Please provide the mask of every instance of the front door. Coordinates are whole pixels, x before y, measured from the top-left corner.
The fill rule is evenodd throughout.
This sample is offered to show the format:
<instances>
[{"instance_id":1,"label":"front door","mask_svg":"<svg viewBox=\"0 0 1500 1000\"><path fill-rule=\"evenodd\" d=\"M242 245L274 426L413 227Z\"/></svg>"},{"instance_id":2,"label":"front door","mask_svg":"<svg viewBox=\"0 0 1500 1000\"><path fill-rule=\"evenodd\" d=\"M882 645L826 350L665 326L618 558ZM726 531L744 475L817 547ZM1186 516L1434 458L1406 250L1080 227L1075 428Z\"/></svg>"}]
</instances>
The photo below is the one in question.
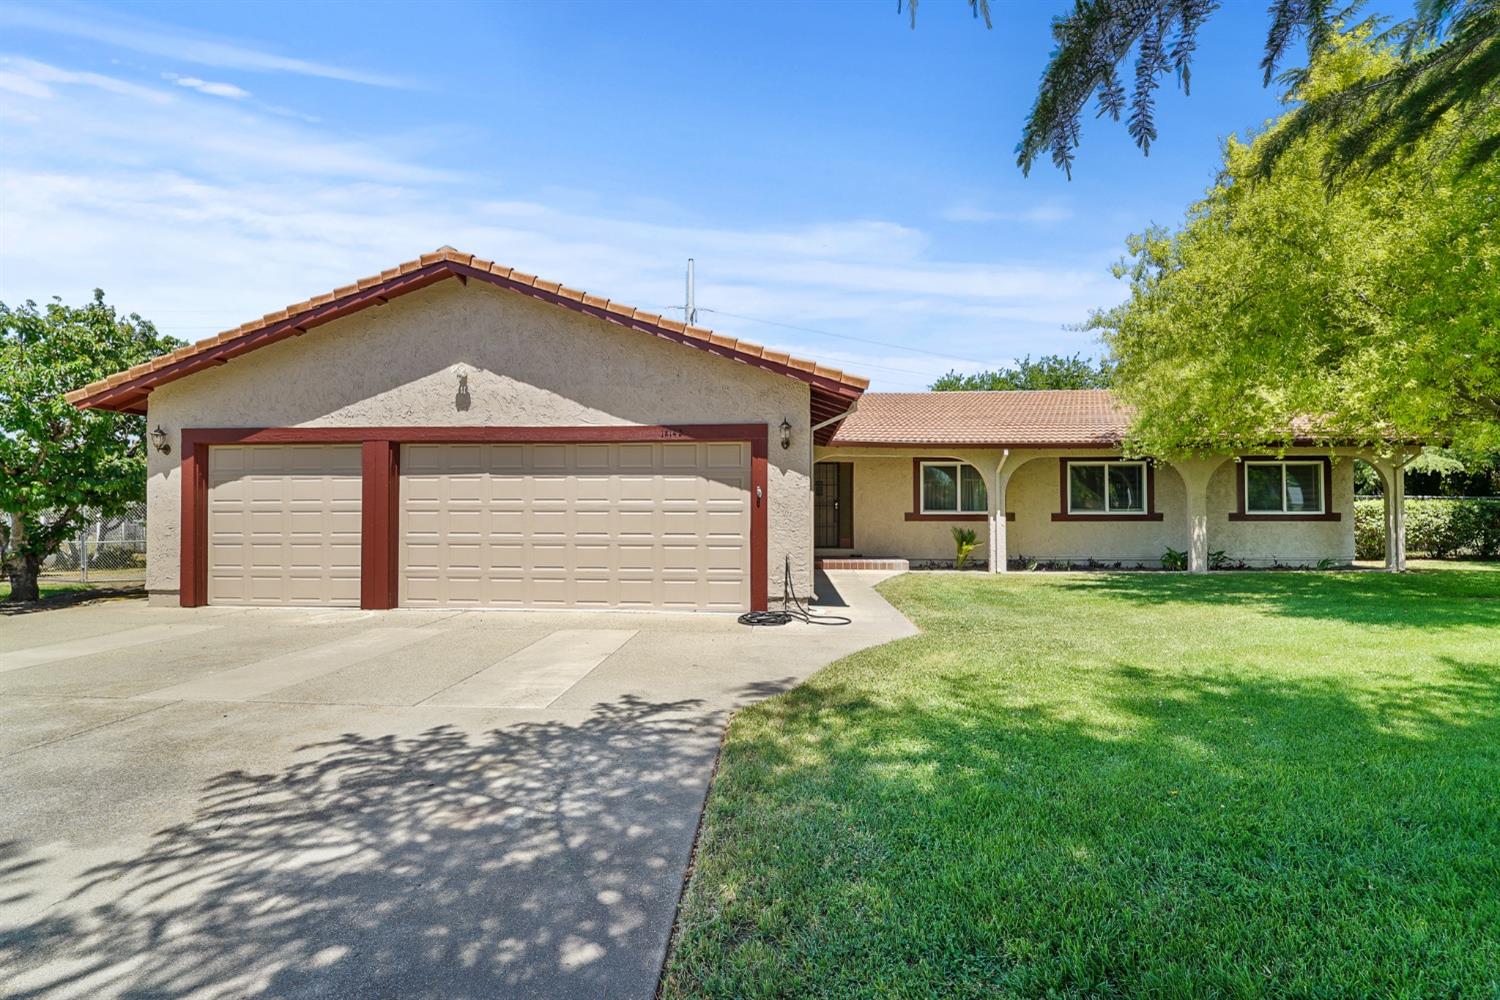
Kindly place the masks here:
<instances>
[{"instance_id":1,"label":"front door","mask_svg":"<svg viewBox=\"0 0 1500 1000\"><path fill-rule=\"evenodd\" d=\"M815 548L852 548L852 494L853 464L845 462L821 462L815 464L814 477L815 501Z\"/></svg>"}]
</instances>

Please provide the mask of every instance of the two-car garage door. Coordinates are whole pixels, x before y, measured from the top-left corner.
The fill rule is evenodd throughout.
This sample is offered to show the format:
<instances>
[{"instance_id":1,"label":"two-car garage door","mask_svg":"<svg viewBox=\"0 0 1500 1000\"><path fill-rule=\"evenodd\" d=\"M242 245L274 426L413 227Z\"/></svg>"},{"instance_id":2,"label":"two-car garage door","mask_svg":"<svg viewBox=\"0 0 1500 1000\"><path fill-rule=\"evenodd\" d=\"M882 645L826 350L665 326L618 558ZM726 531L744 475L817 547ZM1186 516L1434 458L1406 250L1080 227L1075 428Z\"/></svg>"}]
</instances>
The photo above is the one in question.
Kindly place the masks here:
<instances>
[{"instance_id":1,"label":"two-car garage door","mask_svg":"<svg viewBox=\"0 0 1500 1000\"><path fill-rule=\"evenodd\" d=\"M661 442L524 444L408 444L401 449L398 602L407 607L596 607L737 610L749 607L750 521L750 457L747 443L665 441ZM209 601L216 604L321 604L358 606L360 594L361 486L359 445L213 446L208 463Z\"/></svg>"},{"instance_id":2,"label":"two-car garage door","mask_svg":"<svg viewBox=\"0 0 1500 1000\"><path fill-rule=\"evenodd\" d=\"M735 610L749 607L749 446L743 443L643 442L638 443L407 445L402 452L399 599L402 606L573 607Z\"/></svg>"}]
</instances>

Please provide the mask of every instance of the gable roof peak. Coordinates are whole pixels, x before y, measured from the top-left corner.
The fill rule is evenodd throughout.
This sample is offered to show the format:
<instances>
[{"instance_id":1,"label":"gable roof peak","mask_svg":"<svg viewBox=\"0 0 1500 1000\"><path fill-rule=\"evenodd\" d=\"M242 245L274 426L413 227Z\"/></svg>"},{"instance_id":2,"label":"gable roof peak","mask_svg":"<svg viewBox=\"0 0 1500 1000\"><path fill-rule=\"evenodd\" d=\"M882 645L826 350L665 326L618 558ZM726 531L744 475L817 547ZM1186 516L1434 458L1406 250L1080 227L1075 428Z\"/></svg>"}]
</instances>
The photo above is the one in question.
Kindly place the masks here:
<instances>
[{"instance_id":1,"label":"gable roof peak","mask_svg":"<svg viewBox=\"0 0 1500 1000\"><path fill-rule=\"evenodd\" d=\"M65 398L77 407L144 413L147 395L157 386L182 378L287 337L304 334L318 326L450 278L478 281L623 327L809 383L819 411L841 412L866 389L869 380L755 344L695 327L521 272L443 245L438 250L275 312L101 379L66 394Z\"/></svg>"}]
</instances>

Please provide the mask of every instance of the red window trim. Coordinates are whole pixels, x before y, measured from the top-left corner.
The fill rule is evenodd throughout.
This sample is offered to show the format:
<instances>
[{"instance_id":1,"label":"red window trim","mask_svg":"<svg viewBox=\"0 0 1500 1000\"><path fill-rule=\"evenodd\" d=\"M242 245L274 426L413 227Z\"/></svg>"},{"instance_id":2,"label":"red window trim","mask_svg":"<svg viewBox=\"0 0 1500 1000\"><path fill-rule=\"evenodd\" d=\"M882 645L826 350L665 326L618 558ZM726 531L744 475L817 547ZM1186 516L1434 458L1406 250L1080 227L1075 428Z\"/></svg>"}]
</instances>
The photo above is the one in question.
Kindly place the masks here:
<instances>
[{"instance_id":1,"label":"red window trim","mask_svg":"<svg viewBox=\"0 0 1500 1000\"><path fill-rule=\"evenodd\" d=\"M362 449L362 557L361 608L380 610L397 606L399 446L409 443L610 443L670 441L747 442L751 447L751 522L750 589L751 610L766 610L768 602L768 424L691 424L675 425L555 427L372 427L188 428L181 431L181 519L179 601L184 608L207 604L207 532L208 448L219 444L360 444Z\"/></svg>"},{"instance_id":2,"label":"red window trim","mask_svg":"<svg viewBox=\"0 0 1500 1000\"><path fill-rule=\"evenodd\" d=\"M936 462L974 466L957 458L940 457L917 457L912 460L912 487L913 497L910 511L906 512L904 519L909 522L987 522L989 518L988 513L960 512L950 513L926 513L922 512L921 493L921 467L923 463ZM1015 521L1015 512L1006 512L1006 521Z\"/></svg>"},{"instance_id":3,"label":"red window trim","mask_svg":"<svg viewBox=\"0 0 1500 1000\"><path fill-rule=\"evenodd\" d=\"M1164 520L1164 515L1155 508L1155 465L1148 460L1123 458L1119 455L1090 457L1081 456L1063 457L1059 459L1059 510L1050 516L1053 522L1153 522ZM1070 512L1068 500L1069 464L1076 463L1122 462L1145 462L1146 511L1142 513L1119 513L1075 514Z\"/></svg>"},{"instance_id":4,"label":"red window trim","mask_svg":"<svg viewBox=\"0 0 1500 1000\"><path fill-rule=\"evenodd\" d=\"M1332 459L1327 456L1294 456L1249 455L1237 457L1236 480L1237 509L1227 515L1230 521L1269 523L1302 522L1336 522L1341 520L1341 513L1332 510L1331 484L1332 480ZM1309 464L1322 464L1322 492L1325 509L1323 513L1252 513L1247 511L1246 481L1247 462L1287 462Z\"/></svg>"}]
</instances>

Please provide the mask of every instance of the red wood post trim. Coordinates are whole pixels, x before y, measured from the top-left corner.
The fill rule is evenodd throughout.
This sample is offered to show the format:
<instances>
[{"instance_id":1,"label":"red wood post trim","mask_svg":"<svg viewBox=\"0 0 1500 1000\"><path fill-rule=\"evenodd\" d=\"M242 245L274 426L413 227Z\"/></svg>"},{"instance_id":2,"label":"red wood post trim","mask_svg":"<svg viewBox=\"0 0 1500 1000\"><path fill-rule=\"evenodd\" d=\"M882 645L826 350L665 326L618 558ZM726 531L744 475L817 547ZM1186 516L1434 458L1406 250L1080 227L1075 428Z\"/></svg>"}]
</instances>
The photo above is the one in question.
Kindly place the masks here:
<instances>
[{"instance_id":1,"label":"red wood post trim","mask_svg":"<svg viewBox=\"0 0 1500 1000\"><path fill-rule=\"evenodd\" d=\"M362 540L361 563L361 608L380 610L396 607L397 524L399 444L386 440L367 440L362 443Z\"/></svg>"},{"instance_id":2,"label":"red wood post trim","mask_svg":"<svg viewBox=\"0 0 1500 1000\"><path fill-rule=\"evenodd\" d=\"M180 517L179 604L184 607L196 607L207 604L207 507L208 445L194 439L190 431L182 434Z\"/></svg>"},{"instance_id":3,"label":"red wood post trim","mask_svg":"<svg viewBox=\"0 0 1500 1000\"><path fill-rule=\"evenodd\" d=\"M751 610L763 611L768 609L768 506L770 500L768 478L768 430L763 425L752 430L749 437L751 448L751 521L750 590Z\"/></svg>"},{"instance_id":4,"label":"red wood post trim","mask_svg":"<svg viewBox=\"0 0 1500 1000\"><path fill-rule=\"evenodd\" d=\"M400 441L389 441L390 473L388 487L388 500L391 513L388 528L388 550L390 554L390 572L387 591L388 607L393 608L398 607L400 500L400 468L401 446Z\"/></svg>"}]
</instances>

